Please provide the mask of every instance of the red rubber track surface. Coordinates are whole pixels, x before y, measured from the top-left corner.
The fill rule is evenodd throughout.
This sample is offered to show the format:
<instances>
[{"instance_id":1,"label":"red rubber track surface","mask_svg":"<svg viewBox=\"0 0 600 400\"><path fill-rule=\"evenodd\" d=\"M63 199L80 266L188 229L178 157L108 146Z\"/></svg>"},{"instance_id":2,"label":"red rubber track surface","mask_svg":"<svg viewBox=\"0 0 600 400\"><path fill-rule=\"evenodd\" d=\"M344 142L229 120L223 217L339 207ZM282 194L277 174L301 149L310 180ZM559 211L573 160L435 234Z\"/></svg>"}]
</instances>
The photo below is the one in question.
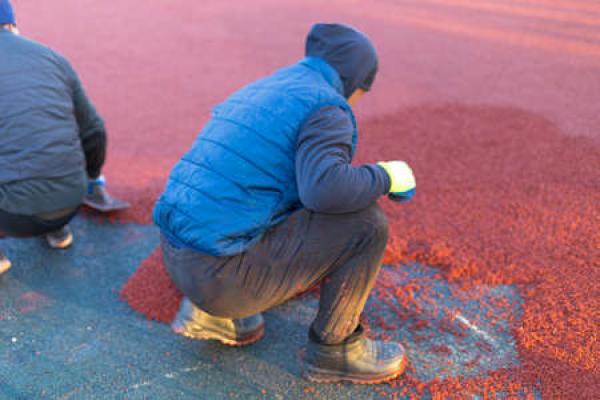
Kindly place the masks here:
<instances>
[{"instance_id":1,"label":"red rubber track surface","mask_svg":"<svg viewBox=\"0 0 600 400\"><path fill-rule=\"evenodd\" d=\"M173 0L169 1L15 0L22 33L43 42L65 54L76 67L109 128L110 142L106 174L112 191L135 205L118 219L149 223L152 206L173 164L190 145L208 116L211 107L238 87L302 57L304 36L314 21L339 21L353 24L371 36L381 56L381 71L372 91L357 108L360 126L359 163L402 158L414 167L419 188L414 202L404 206L381 201L391 220L391 240L386 257L387 263L416 260L439 267L446 279L465 286L516 284L523 299L523 314L513 327L521 365L478 378L415 382L418 387L431 389L437 398L448 398L464 389L487 394L499 389L515 393L528 385L537 386L544 398L600 398L600 344L600 127L600 3L578 0L382 0L368 1L259 0L254 2ZM169 321L178 305L178 295L161 266L158 251L144 263L123 289L123 298L150 318Z\"/></svg>"}]
</instances>

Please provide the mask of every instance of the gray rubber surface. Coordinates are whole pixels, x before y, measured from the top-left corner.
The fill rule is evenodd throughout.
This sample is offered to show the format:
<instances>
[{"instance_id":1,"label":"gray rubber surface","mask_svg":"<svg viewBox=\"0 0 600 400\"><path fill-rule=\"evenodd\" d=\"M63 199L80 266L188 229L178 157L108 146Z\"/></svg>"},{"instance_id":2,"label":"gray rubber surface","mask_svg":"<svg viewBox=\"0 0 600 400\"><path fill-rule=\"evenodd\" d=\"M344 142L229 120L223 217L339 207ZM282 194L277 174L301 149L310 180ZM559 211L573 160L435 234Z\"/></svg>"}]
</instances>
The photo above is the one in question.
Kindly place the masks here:
<instances>
[{"instance_id":1,"label":"gray rubber surface","mask_svg":"<svg viewBox=\"0 0 600 400\"><path fill-rule=\"evenodd\" d=\"M128 277L158 244L158 232L154 227L106 223L77 216L72 225L75 241L71 249L62 251L50 250L43 239L0 240L0 246L13 262L13 268L0 279L0 399L211 399L308 398L341 399L377 398L393 396L400 386L313 385L300 378L300 359L307 329L316 311L317 300L311 293L266 313L266 337L255 345L244 348L231 348L209 342L198 342L173 335L166 325L145 320L118 298L118 292ZM425 381L434 375L468 376L482 374L518 363L513 340L502 318L490 320L479 318L477 328L470 328L462 322L463 334L458 338L441 323L448 319L423 301L420 316L428 321L425 327L415 330L412 316L395 329L381 329L376 322L382 318L394 321L393 309L375 292L368 303L369 321L374 328L373 334L402 340L407 346L416 377ZM404 266L401 278L389 267L381 277L389 282L395 279L424 279L439 294L434 301L462 311L465 321L482 313L481 305L503 297L519 301L514 288L499 286L457 299L446 281L436 278L436 269L416 265ZM440 346L449 350L440 353Z\"/></svg>"}]
</instances>

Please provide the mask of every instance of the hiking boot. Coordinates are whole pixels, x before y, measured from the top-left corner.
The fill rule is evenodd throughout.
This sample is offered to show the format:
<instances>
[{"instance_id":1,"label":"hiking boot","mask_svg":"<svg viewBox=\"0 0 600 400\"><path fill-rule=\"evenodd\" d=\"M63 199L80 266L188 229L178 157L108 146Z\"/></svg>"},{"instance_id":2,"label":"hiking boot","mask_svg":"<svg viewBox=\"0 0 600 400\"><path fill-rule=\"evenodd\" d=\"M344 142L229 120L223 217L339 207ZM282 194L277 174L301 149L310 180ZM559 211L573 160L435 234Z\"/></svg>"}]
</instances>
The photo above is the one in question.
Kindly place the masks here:
<instances>
[{"instance_id":1,"label":"hiking boot","mask_svg":"<svg viewBox=\"0 0 600 400\"><path fill-rule=\"evenodd\" d=\"M65 225L64 227L56 231L46 234L46 239L50 247L57 249L65 249L69 247L73 241L73 236L69 227Z\"/></svg>"},{"instance_id":2,"label":"hiking boot","mask_svg":"<svg viewBox=\"0 0 600 400\"><path fill-rule=\"evenodd\" d=\"M373 384L392 380L403 373L407 364L407 358L406 351L400 343L376 341L371 340L366 337L360 325L355 332L341 344L322 344L311 328L304 364L304 375L306 379L318 383L325 383L348 382L358 384Z\"/></svg>"},{"instance_id":3,"label":"hiking boot","mask_svg":"<svg viewBox=\"0 0 600 400\"><path fill-rule=\"evenodd\" d=\"M261 314L256 314L249 317L238 319L232 319L216 317L209 314L196 307L189 299L184 298L176 317L171 326L172 330L176 333L193 339L206 340L217 340L226 345L233 346L242 346L254 343L262 338L264 334L264 321Z\"/></svg>"},{"instance_id":4,"label":"hiking boot","mask_svg":"<svg viewBox=\"0 0 600 400\"><path fill-rule=\"evenodd\" d=\"M10 269L12 264L11 263L9 259L1 252L0 253L0 275L1 275Z\"/></svg>"}]
</instances>

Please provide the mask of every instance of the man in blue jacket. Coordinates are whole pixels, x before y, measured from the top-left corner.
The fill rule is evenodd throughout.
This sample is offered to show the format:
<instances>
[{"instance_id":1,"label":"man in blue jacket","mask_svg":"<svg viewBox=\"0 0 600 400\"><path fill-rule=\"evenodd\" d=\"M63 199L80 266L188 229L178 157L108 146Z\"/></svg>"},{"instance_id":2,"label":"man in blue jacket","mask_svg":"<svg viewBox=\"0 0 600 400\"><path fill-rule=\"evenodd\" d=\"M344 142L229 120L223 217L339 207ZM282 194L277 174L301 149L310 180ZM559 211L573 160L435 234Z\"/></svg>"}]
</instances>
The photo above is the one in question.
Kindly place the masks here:
<instances>
[{"instance_id":1,"label":"man in blue jacket","mask_svg":"<svg viewBox=\"0 0 600 400\"><path fill-rule=\"evenodd\" d=\"M84 200L99 209L114 208L116 202L107 194L101 173L106 151L106 135L104 124L86 95L77 75L66 59L48 48L18 35L14 12L9 0L0 0L0 236L25 237L45 235L50 246L58 249L66 248L72 243L73 237L67 225ZM8 270L12 264L0 251L0 274Z\"/></svg>"},{"instance_id":2,"label":"man in blue jacket","mask_svg":"<svg viewBox=\"0 0 600 400\"><path fill-rule=\"evenodd\" d=\"M247 345L263 336L263 319L260 313L286 301L321 281L319 311L310 329L304 369L307 379L318 382L337 382L374 383L391 379L403 373L407 359L401 344L373 341L365 337L359 318L380 267L388 236L387 219L375 202L384 194L414 192L415 182L411 169L402 160L355 167L351 163L359 136L351 106L370 88L376 75L378 63L375 49L365 35L349 27L336 24L316 24L310 32L306 44L306 58L236 92L213 110L212 116L192 147L174 167L164 191L154 208L154 220L162 232L161 244L167 269L176 284L186 297L172 326L177 333L197 339L217 340L229 345Z\"/></svg>"}]
</instances>

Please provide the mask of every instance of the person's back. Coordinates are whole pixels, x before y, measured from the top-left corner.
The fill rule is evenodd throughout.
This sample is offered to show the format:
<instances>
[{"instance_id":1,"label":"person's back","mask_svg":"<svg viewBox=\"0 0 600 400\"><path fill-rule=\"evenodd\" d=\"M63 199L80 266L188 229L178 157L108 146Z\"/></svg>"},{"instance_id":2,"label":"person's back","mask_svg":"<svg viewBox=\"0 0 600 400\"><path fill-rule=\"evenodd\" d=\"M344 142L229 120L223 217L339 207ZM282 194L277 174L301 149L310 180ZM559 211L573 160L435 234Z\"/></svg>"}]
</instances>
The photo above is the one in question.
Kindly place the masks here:
<instances>
[{"instance_id":1,"label":"person's back","mask_svg":"<svg viewBox=\"0 0 600 400\"><path fill-rule=\"evenodd\" d=\"M0 236L29 237L45 235L50 247L63 249L69 246L73 239L67 224L76 214L82 202L101 211L121 209L129 205L111 197L106 191L101 173L106 151L106 135L104 123L87 97L76 73L66 59L49 48L20 36L10 0L0 0ZM12 265L0 251L0 275Z\"/></svg>"},{"instance_id":2,"label":"person's back","mask_svg":"<svg viewBox=\"0 0 600 400\"><path fill-rule=\"evenodd\" d=\"M85 195L87 180L85 169L85 160L79 136L79 129L74 111L73 88L77 86L75 74L65 59L47 47L14 34L4 29L0 29L0 141L0 210L29 215L55 211L57 203L62 208L77 207ZM59 187L67 190L53 190Z\"/></svg>"}]
</instances>

